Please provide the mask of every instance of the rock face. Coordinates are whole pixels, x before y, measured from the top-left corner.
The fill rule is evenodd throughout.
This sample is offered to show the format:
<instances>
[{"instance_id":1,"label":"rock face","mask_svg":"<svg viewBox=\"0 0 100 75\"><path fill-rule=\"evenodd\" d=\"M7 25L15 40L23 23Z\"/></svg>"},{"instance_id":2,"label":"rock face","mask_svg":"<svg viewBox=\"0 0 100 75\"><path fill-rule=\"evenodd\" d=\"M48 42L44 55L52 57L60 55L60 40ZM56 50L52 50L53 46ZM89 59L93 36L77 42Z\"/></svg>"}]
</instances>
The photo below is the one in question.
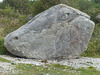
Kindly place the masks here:
<instances>
[{"instance_id":1,"label":"rock face","mask_svg":"<svg viewBox=\"0 0 100 75\"><path fill-rule=\"evenodd\" d=\"M32 58L41 59L50 59L67 58L74 58L78 56L87 49L89 40L90 40L93 30L95 26L94 22L91 21L89 16L87 14L83 13L82 12L78 10L63 4L59 4L59 5L54 6L47 10L41 13L36 16L26 24L21 27L15 31L9 34L5 37L5 41L4 43L8 51L13 54L22 57Z\"/></svg>"}]
</instances>

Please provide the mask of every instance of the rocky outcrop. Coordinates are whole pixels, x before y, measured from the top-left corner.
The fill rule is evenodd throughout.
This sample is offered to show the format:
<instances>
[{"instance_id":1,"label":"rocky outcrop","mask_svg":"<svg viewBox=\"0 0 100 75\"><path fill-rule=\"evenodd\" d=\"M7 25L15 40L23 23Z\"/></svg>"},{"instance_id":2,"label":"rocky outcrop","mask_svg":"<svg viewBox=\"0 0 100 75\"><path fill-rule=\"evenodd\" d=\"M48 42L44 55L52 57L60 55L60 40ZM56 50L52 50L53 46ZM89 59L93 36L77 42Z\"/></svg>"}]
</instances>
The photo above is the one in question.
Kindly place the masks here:
<instances>
[{"instance_id":1,"label":"rocky outcrop","mask_svg":"<svg viewBox=\"0 0 100 75\"><path fill-rule=\"evenodd\" d=\"M71 58L75 58L78 56L87 49L88 45L90 39L95 25L94 22L91 21L89 16L86 14L78 10L63 4L59 4L59 5L54 6L47 10L37 15L31 20L26 24L21 27L15 31L9 34L5 37L5 43L4 41L5 46L9 52L15 55L22 57L32 58L41 59L54 59Z\"/></svg>"}]
</instances>

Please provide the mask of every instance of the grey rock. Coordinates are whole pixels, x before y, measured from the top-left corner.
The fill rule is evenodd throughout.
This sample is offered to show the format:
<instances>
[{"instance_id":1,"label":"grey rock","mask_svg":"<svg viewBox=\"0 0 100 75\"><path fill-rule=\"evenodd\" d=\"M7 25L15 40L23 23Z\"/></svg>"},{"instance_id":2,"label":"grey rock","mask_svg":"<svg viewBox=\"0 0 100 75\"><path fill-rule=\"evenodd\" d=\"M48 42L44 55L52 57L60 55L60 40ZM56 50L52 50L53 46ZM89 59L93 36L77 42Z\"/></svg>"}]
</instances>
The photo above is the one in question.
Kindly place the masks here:
<instances>
[{"instance_id":1,"label":"grey rock","mask_svg":"<svg viewBox=\"0 0 100 75\"><path fill-rule=\"evenodd\" d=\"M98 14L95 19L97 22L100 22L100 14Z\"/></svg>"},{"instance_id":2,"label":"grey rock","mask_svg":"<svg viewBox=\"0 0 100 75\"><path fill-rule=\"evenodd\" d=\"M75 58L79 56L87 49L89 41L91 37L93 30L95 26L94 22L91 21L89 16L86 14L78 10L63 4L59 4L59 5L54 6L43 12L37 15L31 20L26 24L21 27L15 31L7 35L4 40L5 40L4 42L5 46L9 52L15 55L22 57L32 58L41 59L54 59L71 58Z\"/></svg>"}]
</instances>

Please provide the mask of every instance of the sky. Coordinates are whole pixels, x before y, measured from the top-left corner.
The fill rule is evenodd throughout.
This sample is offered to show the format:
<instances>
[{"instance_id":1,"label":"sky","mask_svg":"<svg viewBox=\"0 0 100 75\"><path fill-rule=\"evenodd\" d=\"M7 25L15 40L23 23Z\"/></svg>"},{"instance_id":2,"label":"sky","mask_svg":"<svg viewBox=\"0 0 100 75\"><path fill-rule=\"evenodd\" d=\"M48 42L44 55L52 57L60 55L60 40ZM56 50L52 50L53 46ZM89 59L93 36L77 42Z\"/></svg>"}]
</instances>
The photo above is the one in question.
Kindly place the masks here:
<instances>
[{"instance_id":1,"label":"sky","mask_svg":"<svg viewBox=\"0 0 100 75\"><path fill-rule=\"evenodd\" d=\"M1 3L3 0L0 0Z\"/></svg>"}]
</instances>

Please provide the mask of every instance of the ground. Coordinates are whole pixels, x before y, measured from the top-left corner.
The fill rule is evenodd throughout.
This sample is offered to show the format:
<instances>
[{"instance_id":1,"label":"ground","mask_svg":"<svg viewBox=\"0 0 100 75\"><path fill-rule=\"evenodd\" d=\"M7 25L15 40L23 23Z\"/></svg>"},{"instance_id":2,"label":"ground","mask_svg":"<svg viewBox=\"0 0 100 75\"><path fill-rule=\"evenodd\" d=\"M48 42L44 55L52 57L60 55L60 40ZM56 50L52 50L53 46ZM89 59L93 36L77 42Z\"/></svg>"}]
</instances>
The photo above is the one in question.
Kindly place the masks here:
<instances>
[{"instance_id":1,"label":"ground","mask_svg":"<svg viewBox=\"0 0 100 75\"><path fill-rule=\"evenodd\" d=\"M21 74L28 75L62 75L60 74L65 75L95 75L93 74L98 75L100 74L100 58L93 58L85 57L81 57L77 59L69 59L68 61L68 59L60 61L54 60L47 60L47 63L41 62L41 60L32 59L28 59L16 57L5 55L0 55L0 75L23 75Z\"/></svg>"}]
</instances>

